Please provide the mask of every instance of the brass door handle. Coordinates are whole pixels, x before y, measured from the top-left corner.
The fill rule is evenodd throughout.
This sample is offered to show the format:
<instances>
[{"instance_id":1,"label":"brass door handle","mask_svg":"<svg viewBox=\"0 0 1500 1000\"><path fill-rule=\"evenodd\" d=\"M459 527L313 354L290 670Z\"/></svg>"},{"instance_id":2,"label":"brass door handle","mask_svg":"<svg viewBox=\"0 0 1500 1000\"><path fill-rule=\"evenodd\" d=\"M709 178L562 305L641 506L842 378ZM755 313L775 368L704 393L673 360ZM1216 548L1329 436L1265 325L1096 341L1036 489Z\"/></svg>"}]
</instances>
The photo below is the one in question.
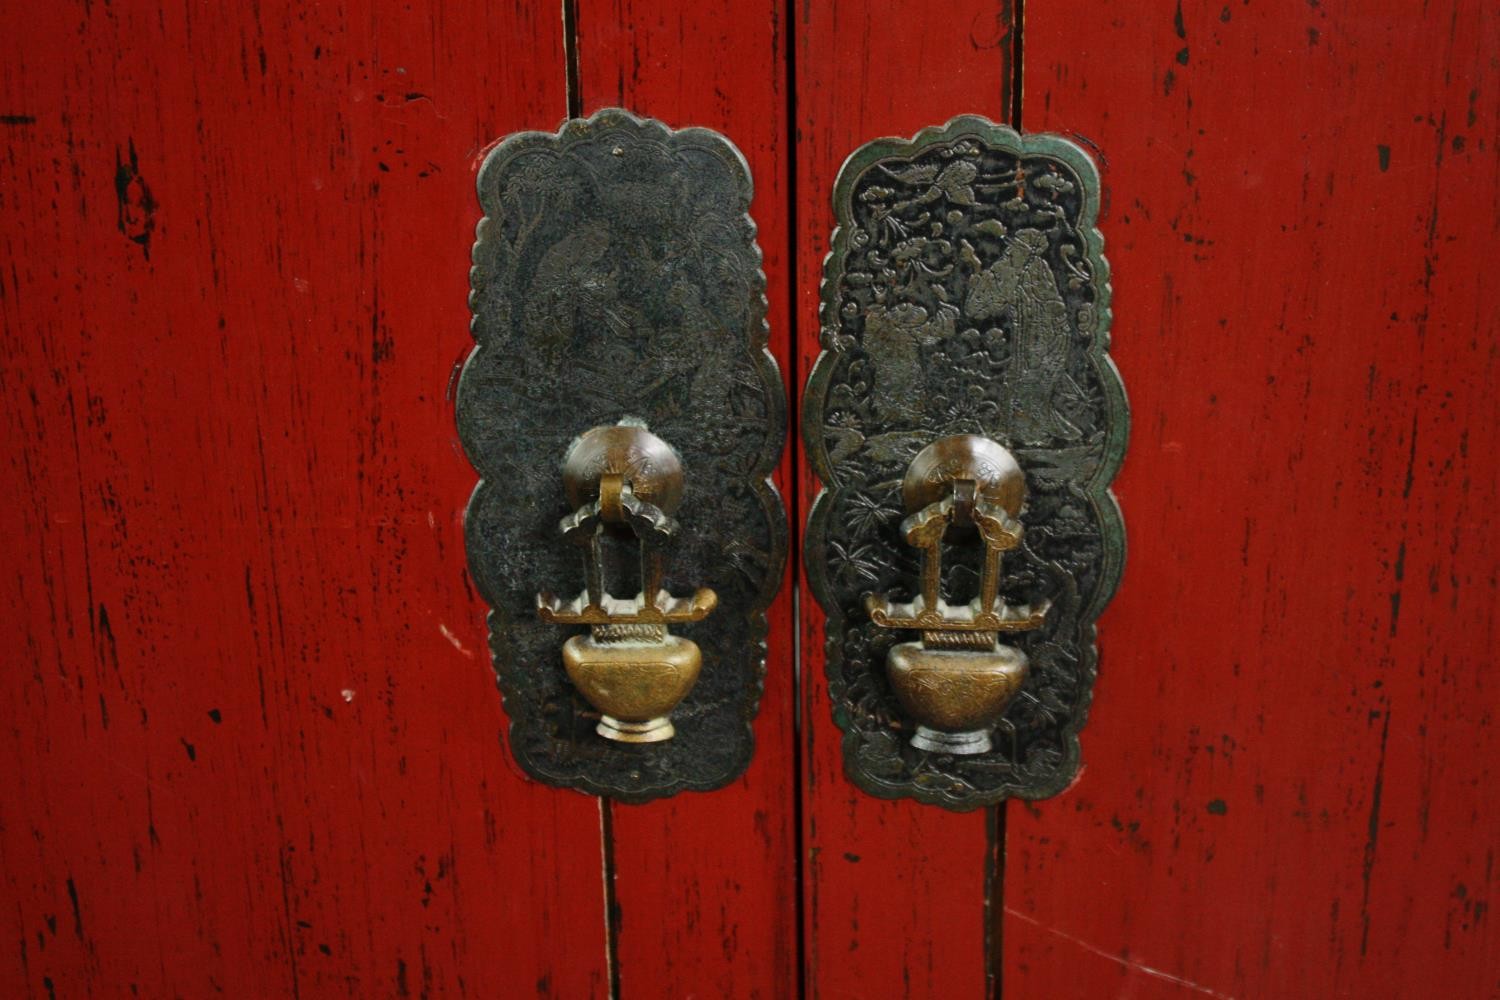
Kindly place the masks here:
<instances>
[{"instance_id":1,"label":"brass door handle","mask_svg":"<svg viewBox=\"0 0 1500 1000\"><path fill-rule=\"evenodd\" d=\"M583 549L585 589L569 601L545 591L537 596L537 612L545 623L590 626L590 633L571 637L563 644L562 655L567 675L586 700L603 714L595 730L608 739L631 743L650 743L671 739L676 733L669 714L697 682L702 659L698 645L668 631L669 624L701 621L717 606L715 591L700 587L689 597L674 597L662 588L664 549L679 526L673 517L683 492L683 469L676 451L640 424L622 421L619 425L595 427L573 442L564 460L562 472L566 496L575 509L560 521L561 536ZM609 534L632 533L639 547L640 591L630 599L612 596L606 587L604 547Z\"/></svg>"},{"instance_id":2,"label":"brass door handle","mask_svg":"<svg viewBox=\"0 0 1500 1000\"><path fill-rule=\"evenodd\" d=\"M1023 683L1028 664L1024 652L999 642L999 634L1033 629L1043 623L1049 604L1007 605L999 596L1003 552L1019 546L1024 531L1019 518L1024 503L1026 482L1012 453L988 438L963 433L943 438L925 447L909 465L902 484L902 498L909 515L900 523L902 540L921 551L920 591L913 602L899 605L882 595L869 594L865 604L873 623L883 628L921 631L921 642L900 642L887 654L887 675L900 704L918 723L910 742L918 749L962 755L985 753L991 749L990 731ZM977 537L983 551L978 594L964 604L949 604L942 593L942 548L952 535Z\"/></svg>"}]
</instances>

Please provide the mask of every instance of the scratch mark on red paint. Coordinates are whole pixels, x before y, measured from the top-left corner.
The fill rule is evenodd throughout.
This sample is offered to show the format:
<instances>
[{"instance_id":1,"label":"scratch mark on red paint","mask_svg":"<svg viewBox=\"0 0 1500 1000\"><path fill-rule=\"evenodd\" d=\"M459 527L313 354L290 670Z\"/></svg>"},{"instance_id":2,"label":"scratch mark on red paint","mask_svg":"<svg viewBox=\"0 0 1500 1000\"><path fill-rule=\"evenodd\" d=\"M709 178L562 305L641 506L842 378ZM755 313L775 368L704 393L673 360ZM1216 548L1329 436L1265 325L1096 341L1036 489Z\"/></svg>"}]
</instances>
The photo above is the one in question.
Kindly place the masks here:
<instances>
[{"instance_id":1,"label":"scratch mark on red paint","mask_svg":"<svg viewBox=\"0 0 1500 1000\"><path fill-rule=\"evenodd\" d=\"M474 658L474 653L461 642L455 633L450 630L445 624L439 623L439 631L459 652L470 659Z\"/></svg>"},{"instance_id":2,"label":"scratch mark on red paint","mask_svg":"<svg viewBox=\"0 0 1500 1000\"><path fill-rule=\"evenodd\" d=\"M1004 913L1040 928L1048 933L1063 939L1091 953L1153 978L1168 982L1220 1000L1236 1000L1231 995L1220 992L1187 979L1113 953L1046 924L1031 916L1006 905Z\"/></svg>"},{"instance_id":3,"label":"scratch mark on red paint","mask_svg":"<svg viewBox=\"0 0 1500 1000\"><path fill-rule=\"evenodd\" d=\"M116 164L115 185L118 204L117 227L128 239L142 247L144 254L149 260L151 236L155 228L155 213L158 205L140 171L138 155L131 138L128 142L128 156L122 158L118 147L116 151Z\"/></svg>"},{"instance_id":4,"label":"scratch mark on red paint","mask_svg":"<svg viewBox=\"0 0 1500 1000\"><path fill-rule=\"evenodd\" d=\"M1065 795L1073 790L1081 781L1088 767L1087 763L1083 763L1079 767L1072 779L1064 789L1058 793L1058 797Z\"/></svg>"},{"instance_id":5,"label":"scratch mark on red paint","mask_svg":"<svg viewBox=\"0 0 1500 1000\"><path fill-rule=\"evenodd\" d=\"M471 171L476 174L478 173L489 153L503 141L504 135L493 140L481 148L471 161Z\"/></svg>"}]
</instances>

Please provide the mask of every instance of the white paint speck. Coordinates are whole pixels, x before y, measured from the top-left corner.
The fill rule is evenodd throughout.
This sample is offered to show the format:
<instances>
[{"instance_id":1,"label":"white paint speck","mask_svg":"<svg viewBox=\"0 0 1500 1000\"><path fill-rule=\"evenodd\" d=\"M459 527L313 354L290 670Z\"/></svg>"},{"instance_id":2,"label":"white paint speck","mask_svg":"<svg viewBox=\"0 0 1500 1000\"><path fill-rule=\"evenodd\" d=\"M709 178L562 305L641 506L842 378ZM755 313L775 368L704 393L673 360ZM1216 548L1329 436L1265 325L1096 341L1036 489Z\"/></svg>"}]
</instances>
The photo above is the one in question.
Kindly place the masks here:
<instances>
[{"instance_id":1,"label":"white paint speck","mask_svg":"<svg viewBox=\"0 0 1500 1000\"><path fill-rule=\"evenodd\" d=\"M341 696L346 703L352 702L356 693L353 689L345 688L340 691Z\"/></svg>"},{"instance_id":2,"label":"white paint speck","mask_svg":"<svg viewBox=\"0 0 1500 1000\"><path fill-rule=\"evenodd\" d=\"M439 631L450 644L461 653L470 659L474 659L474 653L469 649L465 647L456 635L444 623L439 623Z\"/></svg>"}]
</instances>

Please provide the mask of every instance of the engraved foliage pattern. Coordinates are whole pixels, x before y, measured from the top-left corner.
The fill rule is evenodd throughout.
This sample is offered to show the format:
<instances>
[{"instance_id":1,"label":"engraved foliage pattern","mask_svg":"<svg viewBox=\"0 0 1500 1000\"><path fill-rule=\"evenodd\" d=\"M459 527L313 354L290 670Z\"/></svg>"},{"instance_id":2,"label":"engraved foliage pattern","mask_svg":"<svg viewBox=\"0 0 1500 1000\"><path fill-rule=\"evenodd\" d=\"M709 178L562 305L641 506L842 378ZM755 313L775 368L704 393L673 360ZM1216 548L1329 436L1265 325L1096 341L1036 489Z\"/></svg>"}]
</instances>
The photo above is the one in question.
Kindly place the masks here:
<instances>
[{"instance_id":1,"label":"engraved foliage pattern","mask_svg":"<svg viewBox=\"0 0 1500 1000\"><path fill-rule=\"evenodd\" d=\"M809 382L803 420L809 455L825 489L814 505L806 546L810 584L827 613L829 684L851 776L874 795L915 797L952 808L970 808L1009 796L1040 797L1059 791L1078 769L1078 737L1095 677L1094 621L1116 585L1124 553L1123 529L1108 485L1120 461L1128 426L1124 395L1108 355L1109 285L1096 219L1098 182L1091 163L1077 147L1051 136L1026 136L976 118L961 118L909 141L885 140L863 146L844 167L834 194L838 228L824 273L821 353ZM970 758L928 753L909 747L907 727L884 675L886 652L905 636L872 626L861 604L870 592L910 601L917 581L917 553L900 541L901 479L917 450L940 437L959 433L983 434L1010 449L1022 466L1028 486L1024 543L1006 559L1001 596L1015 604L1050 597L1054 607L1040 630L1008 638L1030 657L1031 673L997 729L994 750ZM977 562L949 544L942 585L948 599L966 600L977 591Z\"/></svg>"},{"instance_id":2,"label":"engraved foliage pattern","mask_svg":"<svg viewBox=\"0 0 1500 1000\"><path fill-rule=\"evenodd\" d=\"M477 182L485 215L479 226L471 279L476 347L465 366L458 394L458 423L466 451L482 477L468 508L466 526L472 576L491 607L491 652L508 714L512 752L527 771L545 781L634 801L726 784L747 766L765 665L766 608L780 577L787 544L781 502L767 478L780 452L786 415L780 379L766 345L764 278L748 210L752 188L745 161L723 137L704 129L669 130L659 123L611 109L564 125L560 132L512 135L489 155ZM666 550L664 585L675 594L709 586L720 595L720 608L700 623L673 627L703 649L703 675L675 713L677 738L645 747L613 743L592 733L596 714L565 680L559 650L574 629L540 623L533 605L538 590L574 594L584 586L580 553L558 534L558 520L569 510L559 466L571 440L590 427L637 419L679 452L685 473L679 535ZM611 590L623 597L638 587L621 538Z\"/></svg>"}]
</instances>

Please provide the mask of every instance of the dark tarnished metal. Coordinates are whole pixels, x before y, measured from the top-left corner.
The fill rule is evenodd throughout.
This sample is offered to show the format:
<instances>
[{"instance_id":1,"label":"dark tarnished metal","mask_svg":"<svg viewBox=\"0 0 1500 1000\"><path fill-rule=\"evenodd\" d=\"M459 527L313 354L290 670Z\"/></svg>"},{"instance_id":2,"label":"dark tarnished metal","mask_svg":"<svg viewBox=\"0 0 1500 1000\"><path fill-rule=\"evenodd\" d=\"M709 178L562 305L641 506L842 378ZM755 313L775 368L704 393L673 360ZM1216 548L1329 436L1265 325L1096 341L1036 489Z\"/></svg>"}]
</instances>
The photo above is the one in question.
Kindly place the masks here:
<instances>
[{"instance_id":1,"label":"dark tarnished metal","mask_svg":"<svg viewBox=\"0 0 1500 1000\"><path fill-rule=\"evenodd\" d=\"M766 609L780 581L786 550L784 508L768 478L784 444L785 402L776 363L767 351L765 283L748 211L752 188L745 160L724 137L705 129L674 130L619 110L606 110L550 133L513 134L489 154L479 175L480 221L471 272L474 349L464 367L456 402L460 437L481 478L467 510L466 533L471 572L490 606L491 653L510 722L510 747L526 772L546 782L631 801L723 786L747 767L765 668ZM701 649L701 672L692 683L689 651L676 642L671 653L691 687L672 714L676 735L659 743L631 744L595 732L602 716L564 675L563 640L584 634L586 625L544 622L535 595L548 589L568 594L587 590L578 548L560 536L559 521L589 500L590 485L615 473L606 504L621 504L629 469L592 468L579 451L562 467L576 437L623 421L646 429L680 459L680 482L644 477L633 494L674 514L678 529L662 537L661 588L671 593L716 593L718 609L671 626ZM601 557L611 577L632 583L636 553L629 534L606 540ZM563 622L568 608L559 601L547 617ZM617 631L658 627L638 624L610 626Z\"/></svg>"},{"instance_id":2,"label":"dark tarnished metal","mask_svg":"<svg viewBox=\"0 0 1500 1000\"><path fill-rule=\"evenodd\" d=\"M822 347L806 389L802 430L814 470L824 485L810 515L805 551L810 587L827 614L827 672L849 776L872 795L914 798L961 811L1014 796L1039 799L1062 790L1079 770L1079 740L1096 674L1095 622L1117 586L1125 556L1123 523L1109 486L1124 456L1129 414L1120 379L1107 354L1111 293L1097 220L1100 182L1088 155L1060 136L1029 136L969 115L906 139L882 139L863 146L844 164L833 195L837 226L823 276ZM921 549L904 541L901 526L909 504L929 505L947 496L968 514L986 493L997 503L1005 498L1003 479L945 474L931 452L921 461L935 465L902 493L909 466L927 446L956 435L986 437L1013 455L1025 479L1024 535L1007 555L1004 575L992 574L1002 605L1026 609L1027 630L1004 628L1022 658L991 678L1009 702L993 732L943 750L941 738L910 742L919 722L906 711L885 669L888 654L903 637L899 602L921 605ZM981 592L988 546L948 546L940 571L941 592L955 605ZM1006 689L1024 672L1018 694ZM883 628L871 613L891 618Z\"/></svg>"}]
</instances>

